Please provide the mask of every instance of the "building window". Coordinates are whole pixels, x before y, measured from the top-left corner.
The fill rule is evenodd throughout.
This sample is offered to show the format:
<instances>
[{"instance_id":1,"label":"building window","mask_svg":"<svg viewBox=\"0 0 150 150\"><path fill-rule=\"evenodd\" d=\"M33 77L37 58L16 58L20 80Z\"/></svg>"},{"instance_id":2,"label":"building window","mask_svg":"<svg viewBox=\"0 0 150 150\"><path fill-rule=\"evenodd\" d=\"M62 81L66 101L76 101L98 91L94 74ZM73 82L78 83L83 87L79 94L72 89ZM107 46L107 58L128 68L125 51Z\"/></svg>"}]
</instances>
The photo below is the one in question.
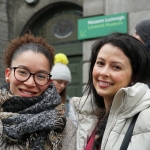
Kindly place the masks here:
<instances>
[{"instance_id":1,"label":"building window","mask_svg":"<svg viewBox=\"0 0 150 150\"><path fill-rule=\"evenodd\" d=\"M77 23L78 19L82 18L82 13L80 11L76 10L70 10L66 11L62 11L58 13L57 13L52 17L51 17L40 27L36 33L36 35L38 35L46 38L50 44L51 43L53 45L60 45L64 44L73 43L77 41Z\"/></svg>"}]
</instances>

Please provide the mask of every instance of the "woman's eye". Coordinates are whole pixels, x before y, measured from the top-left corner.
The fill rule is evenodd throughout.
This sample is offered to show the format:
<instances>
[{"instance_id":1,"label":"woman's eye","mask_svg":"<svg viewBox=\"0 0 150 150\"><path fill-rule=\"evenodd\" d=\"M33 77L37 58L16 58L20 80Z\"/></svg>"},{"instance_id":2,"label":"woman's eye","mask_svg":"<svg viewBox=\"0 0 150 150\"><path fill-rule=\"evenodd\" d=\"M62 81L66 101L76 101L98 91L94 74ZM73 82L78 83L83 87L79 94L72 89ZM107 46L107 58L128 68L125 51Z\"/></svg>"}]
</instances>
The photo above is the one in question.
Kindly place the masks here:
<instances>
[{"instance_id":1,"label":"woman's eye","mask_svg":"<svg viewBox=\"0 0 150 150\"><path fill-rule=\"evenodd\" d=\"M38 74L36 77L39 79L46 79L46 75Z\"/></svg>"},{"instance_id":2,"label":"woman's eye","mask_svg":"<svg viewBox=\"0 0 150 150\"><path fill-rule=\"evenodd\" d=\"M61 80L57 80L57 81L60 85L63 81Z\"/></svg>"},{"instance_id":3,"label":"woman's eye","mask_svg":"<svg viewBox=\"0 0 150 150\"><path fill-rule=\"evenodd\" d=\"M96 62L99 66L103 66L105 64L102 62Z\"/></svg>"},{"instance_id":4,"label":"woman's eye","mask_svg":"<svg viewBox=\"0 0 150 150\"><path fill-rule=\"evenodd\" d=\"M38 76L38 78L44 79L46 77L44 76Z\"/></svg>"},{"instance_id":5,"label":"woman's eye","mask_svg":"<svg viewBox=\"0 0 150 150\"><path fill-rule=\"evenodd\" d=\"M113 66L113 68L117 70L121 70L121 67L119 66Z\"/></svg>"},{"instance_id":6,"label":"woman's eye","mask_svg":"<svg viewBox=\"0 0 150 150\"><path fill-rule=\"evenodd\" d=\"M27 72L23 71L18 71L19 74L27 74Z\"/></svg>"}]
</instances>

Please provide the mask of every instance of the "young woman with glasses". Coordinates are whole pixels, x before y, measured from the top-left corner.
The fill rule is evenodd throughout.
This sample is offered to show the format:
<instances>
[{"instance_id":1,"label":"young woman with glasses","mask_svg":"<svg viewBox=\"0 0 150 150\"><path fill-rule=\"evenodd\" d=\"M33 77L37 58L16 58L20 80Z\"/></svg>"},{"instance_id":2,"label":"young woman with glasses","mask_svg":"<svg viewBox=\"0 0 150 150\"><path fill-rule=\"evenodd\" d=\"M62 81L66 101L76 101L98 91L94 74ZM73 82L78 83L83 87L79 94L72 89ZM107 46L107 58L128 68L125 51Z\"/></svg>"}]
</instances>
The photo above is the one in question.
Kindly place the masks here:
<instances>
[{"instance_id":1,"label":"young woman with glasses","mask_svg":"<svg viewBox=\"0 0 150 150\"><path fill-rule=\"evenodd\" d=\"M29 33L24 35L11 41L7 48L5 52L4 59L6 66L5 74L7 85L0 88L0 94L0 136L0 149L11 150L18 150L22 149L27 150L53 150L68 149L75 150L75 134L76 130L75 127L71 121L65 117L65 113L64 106L61 102L61 99L56 89L51 80L51 75L49 74L52 68L54 60L54 50L52 46L48 44L46 40L40 37L35 37Z\"/></svg>"}]
</instances>

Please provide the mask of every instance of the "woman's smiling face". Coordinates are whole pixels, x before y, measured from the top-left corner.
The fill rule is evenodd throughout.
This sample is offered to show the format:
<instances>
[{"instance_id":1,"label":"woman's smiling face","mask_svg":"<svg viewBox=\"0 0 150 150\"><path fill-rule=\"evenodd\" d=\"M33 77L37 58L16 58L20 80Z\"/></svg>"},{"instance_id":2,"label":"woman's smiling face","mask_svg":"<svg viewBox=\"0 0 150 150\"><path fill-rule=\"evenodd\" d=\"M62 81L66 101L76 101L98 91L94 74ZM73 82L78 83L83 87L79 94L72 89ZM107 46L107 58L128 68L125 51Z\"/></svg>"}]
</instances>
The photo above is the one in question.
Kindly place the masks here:
<instances>
[{"instance_id":1,"label":"woman's smiling face","mask_svg":"<svg viewBox=\"0 0 150 150\"><path fill-rule=\"evenodd\" d=\"M42 94L48 87L51 81L50 79L47 84L42 86L36 84L33 78L33 76L30 76L30 77L27 81L23 82L17 81L14 75L14 69L7 68L5 72L5 77L9 79L10 85L10 92L14 95L24 97L29 97L38 96ZM26 69L32 73L42 72L44 73L48 73L49 75L50 69L50 63L48 59L41 53L37 53L30 50L27 51L22 53L17 57L12 62L11 66L14 67L21 67L25 69Z\"/></svg>"},{"instance_id":2,"label":"woman's smiling face","mask_svg":"<svg viewBox=\"0 0 150 150\"><path fill-rule=\"evenodd\" d=\"M93 70L93 83L96 90L98 94L102 96L104 98L104 102L106 100L110 101L110 105L111 104L114 97L118 90L124 87L128 87L131 82L132 78L132 70L129 58L125 55L121 49L117 47L110 44L105 44L100 50L97 56L97 57Z\"/></svg>"}]
</instances>

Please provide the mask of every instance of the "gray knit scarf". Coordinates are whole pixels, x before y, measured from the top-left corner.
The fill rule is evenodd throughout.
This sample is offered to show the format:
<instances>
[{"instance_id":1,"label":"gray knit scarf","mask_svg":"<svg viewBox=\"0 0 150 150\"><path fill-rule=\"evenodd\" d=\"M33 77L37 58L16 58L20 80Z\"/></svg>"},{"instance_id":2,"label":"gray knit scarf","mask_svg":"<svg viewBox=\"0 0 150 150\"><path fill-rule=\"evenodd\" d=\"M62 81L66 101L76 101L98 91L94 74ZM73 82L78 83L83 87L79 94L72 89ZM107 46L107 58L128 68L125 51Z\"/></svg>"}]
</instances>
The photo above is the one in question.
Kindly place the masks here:
<instances>
[{"instance_id":1,"label":"gray knit scarf","mask_svg":"<svg viewBox=\"0 0 150 150\"><path fill-rule=\"evenodd\" d=\"M27 150L29 149L34 150L44 150L44 145L46 140L49 140L52 146L52 150L60 150L62 145L61 146L62 133L65 127L66 121L65 114L64 105L61 104L61 99L59 95L56 91L55 85L51 84L50 84L48 88L42 95L35 97L28 98L15 96L11 95L6 87L3 87L0 91L0 119L2 120L3 126L3 136L2 134L3 140L4 140L9 144L14 143L25 146Z\"/></svg>"}]
</instances>

